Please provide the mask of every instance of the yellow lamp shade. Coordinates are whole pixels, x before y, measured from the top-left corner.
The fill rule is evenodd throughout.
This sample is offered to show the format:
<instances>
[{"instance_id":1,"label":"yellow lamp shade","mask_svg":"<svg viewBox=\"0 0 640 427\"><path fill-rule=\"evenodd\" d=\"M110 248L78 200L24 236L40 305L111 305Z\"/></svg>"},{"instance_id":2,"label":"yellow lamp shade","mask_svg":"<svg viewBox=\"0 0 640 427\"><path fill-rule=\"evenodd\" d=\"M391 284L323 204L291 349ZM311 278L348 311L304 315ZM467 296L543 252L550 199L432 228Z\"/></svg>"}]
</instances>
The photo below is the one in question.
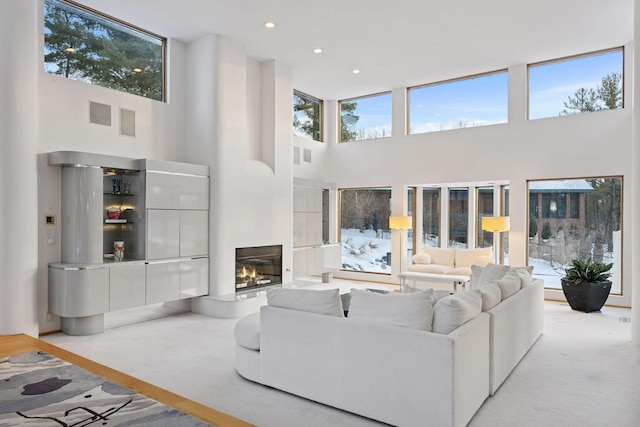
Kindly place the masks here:
<instances>
[{"instance_id":1,"label":"yellow lamp shade","mask_svg":"<svg viewBox=\"0 0 640 427\"><path fill-rule=\"evenodd\" d=\"M510 227L510 218L506 216L496 216L494 217L482 217L482 230L486 231L499 232L509 231Z\"/></svg>"},{"instance_id":2,"label":"yellow lamp shade","mask_svg":"<svg viewBox=\"0 0 640 427\"><path fill-rule=\"evenodd\" d=\"M389 216L389 229L412 229L412 217L408 216Z\"/></svg>"}]
</instances>

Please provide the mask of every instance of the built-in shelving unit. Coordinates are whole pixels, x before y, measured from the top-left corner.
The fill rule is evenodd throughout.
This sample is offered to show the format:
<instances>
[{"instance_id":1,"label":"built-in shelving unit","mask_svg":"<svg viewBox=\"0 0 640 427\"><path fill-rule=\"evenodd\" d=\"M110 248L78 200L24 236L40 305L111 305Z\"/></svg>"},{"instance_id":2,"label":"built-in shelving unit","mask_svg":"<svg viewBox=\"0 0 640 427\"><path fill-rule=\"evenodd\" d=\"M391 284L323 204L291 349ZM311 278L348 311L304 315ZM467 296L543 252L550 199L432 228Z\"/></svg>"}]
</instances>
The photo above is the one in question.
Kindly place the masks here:
<instances>
[{"instance_id":1,"label":"built-in shelving unit","mask_svg":"<svg viewBox=\"0 0 640 427\"><path fill-rule=\"evenodd\" d=\"M71 335L85 335L104 331L104 312L207 295L209 284L208 232L209 196L209 168L205 166L145 159L132 159L77 152L49 152L49 165L62 167L61 262L49 264L49 312L61 317L61 331ZM112 255L115 241L124 243L124 257L120 262ZM108 208L118 208L121 213L119 218L109 218ZM119 180L115 186L113 180Z\"/></svg>"}]
</instances>

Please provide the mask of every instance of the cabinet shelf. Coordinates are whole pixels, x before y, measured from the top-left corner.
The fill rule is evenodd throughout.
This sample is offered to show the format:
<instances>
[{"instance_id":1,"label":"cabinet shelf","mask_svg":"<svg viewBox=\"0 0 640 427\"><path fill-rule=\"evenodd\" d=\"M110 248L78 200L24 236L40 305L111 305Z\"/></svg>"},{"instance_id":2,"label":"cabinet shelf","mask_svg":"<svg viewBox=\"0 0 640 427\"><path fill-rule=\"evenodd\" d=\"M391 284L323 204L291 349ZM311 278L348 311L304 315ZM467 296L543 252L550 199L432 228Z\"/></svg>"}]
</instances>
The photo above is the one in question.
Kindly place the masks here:
<instances>
[{"instance_id":1,"label":"cabinet shelf","mask_svg":"<svg viewBox=\"0 0 640 427\"><path fill-rule=\"evenodd\" d=\"M104 219L105 224L128 224L126 223L132 224L126 219Z\"/></svg>"}]
</instances>

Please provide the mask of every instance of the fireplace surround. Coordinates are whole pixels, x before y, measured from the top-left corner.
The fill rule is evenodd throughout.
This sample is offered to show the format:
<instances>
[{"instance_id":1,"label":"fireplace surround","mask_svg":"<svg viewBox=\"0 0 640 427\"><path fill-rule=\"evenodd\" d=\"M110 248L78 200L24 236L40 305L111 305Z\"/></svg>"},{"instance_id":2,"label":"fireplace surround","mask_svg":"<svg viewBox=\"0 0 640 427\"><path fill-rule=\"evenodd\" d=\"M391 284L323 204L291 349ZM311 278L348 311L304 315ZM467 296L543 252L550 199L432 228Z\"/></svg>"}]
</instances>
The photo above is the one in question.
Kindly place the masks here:
<instances>
[{"instance_id":1,"label":"fireplace surround","mask_svg":"<svg viewBox=\"0 0 640 427\"><path fill-rule=\"evenodd\" d=\"M249 247L236 248L236 262L235 266L236 276L236 292L244 291L282 283L282 245L273 245L269 246Z\"/></svg>"}]
</instances>

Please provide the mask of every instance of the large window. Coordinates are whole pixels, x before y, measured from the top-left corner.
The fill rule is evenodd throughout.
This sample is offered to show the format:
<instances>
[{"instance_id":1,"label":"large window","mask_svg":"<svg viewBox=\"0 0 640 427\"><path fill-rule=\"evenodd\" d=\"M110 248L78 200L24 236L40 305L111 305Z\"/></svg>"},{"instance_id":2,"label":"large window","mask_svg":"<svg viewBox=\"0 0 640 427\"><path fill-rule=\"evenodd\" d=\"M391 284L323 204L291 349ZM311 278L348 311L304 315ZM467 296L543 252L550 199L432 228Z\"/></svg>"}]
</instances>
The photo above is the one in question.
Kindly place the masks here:
<instances>
[{"instance_id":1,"label":"large window","mask_svg":"<svg viewBox=\"0 0 640 427\"><path fill-rule=\"evenodd\" d=\"M322 141L322 113L323 101L298 91L294 91L293 98L293 127L295 135L310 139L316 141Z\"/></svg>"},{"instance_id":2,"label":"large window","mask_svg":"<svg viewBox=\"0 0 640 427\"><path fill-rule=\"evenodd\" d=\"M439 247L440 243L440 188L425 188L423 190L423 209L422 213L423 219L423 236L422 240L424 245L435 247Z\"/></svg>"},{"instance_id":3,"label":"large window","mask_svg":"<svg viewBox=\"0 0 640 427\"><path fill-rule=\"evenodd\" d=\"M468 188L457 188L449 190L449 243L448 247L457 248L468 248L469 202L468 197L469 192Z\"/></svg>"},{"instance_id":4,"label":"large window","mask_svg":"<svg viewBox=\"0 0 640 427\"><path fill-rule=\"evenodd\" d=\"M534 181L529 181L529 264L534 266L534 274L544 279L546 287L561 289L560 278L565 275L564 269L568 267L573 259L592 259L596 261L615 264L612 273L612 293L621 294L621 240L622 224L621 220L622 204L622 177L603 177L581 179Z\"/></svg>"},{"instance_id":5,"label":"large window","mask_svg":"<svg viewBox=\"0 0 640 427\"><path fill-rule=\"evenodd\" d=\"M339 190L340 198L340 239L342 247L342 269L354 271L391 274L391 233L389 227L391 188L358 188L356 189L343 189Z\"/></svg>"},{"instance_id":6,"label":"large window","mask_svg":"<svg viewBox=\"0 0 640 427\"><path fill-rule=\"evenodd\" d=\"M409 134L415 134L503 123L507 123L508 113L508 75L506 71L481 75L445 82L410 88L408 90L409 126Z\"/></svg>"},{"instance_id":7,"label":"large window","mask_svg":"<svg viewBox=\"0 0 640 427\"><path fill-rule=\"evenodd\" d=\"M482 230L482 217L490 217L494 216L494 211L493 207L494 203L494 194L493 187L481 187L477 189L477 198L476 205L477 203L476 228L476 247L480 248L487 247L492 247L493 243L493 232Z\"/></svg>"},{"instance_id":8,"label":"large window","mask_svg":"<svg viewBox=\"0 0 640 427\"><path fill-rule=\"evenodd\" d=\"M340 142L346 142L373 139L387 137L391 137L392 125L392 99L391 92L363 97L339 101L340 119Z\"/></svg>"},{"instance_id":9,"label":"large window","mask_svg":"<svg viewBox=\"0 0 640 427\"><path fill-rule=\"evenodd\" d=\"M556 61L529 65L529 118L534 119L576 114L611 109L623 108L623 48L611 50Z\"/></svg>"},{"instance_id":10,"label":"large window","mask_svg":"<svg viewBox=\"0 0 640 427\"><path fill-rule=\"evenodd\" d=\"M88 83L98 85L157 100L164 100L164 39L135 28L79 6L72 2L57 0L44 0L44 72Z\"/></svg>"}]
</instances>

